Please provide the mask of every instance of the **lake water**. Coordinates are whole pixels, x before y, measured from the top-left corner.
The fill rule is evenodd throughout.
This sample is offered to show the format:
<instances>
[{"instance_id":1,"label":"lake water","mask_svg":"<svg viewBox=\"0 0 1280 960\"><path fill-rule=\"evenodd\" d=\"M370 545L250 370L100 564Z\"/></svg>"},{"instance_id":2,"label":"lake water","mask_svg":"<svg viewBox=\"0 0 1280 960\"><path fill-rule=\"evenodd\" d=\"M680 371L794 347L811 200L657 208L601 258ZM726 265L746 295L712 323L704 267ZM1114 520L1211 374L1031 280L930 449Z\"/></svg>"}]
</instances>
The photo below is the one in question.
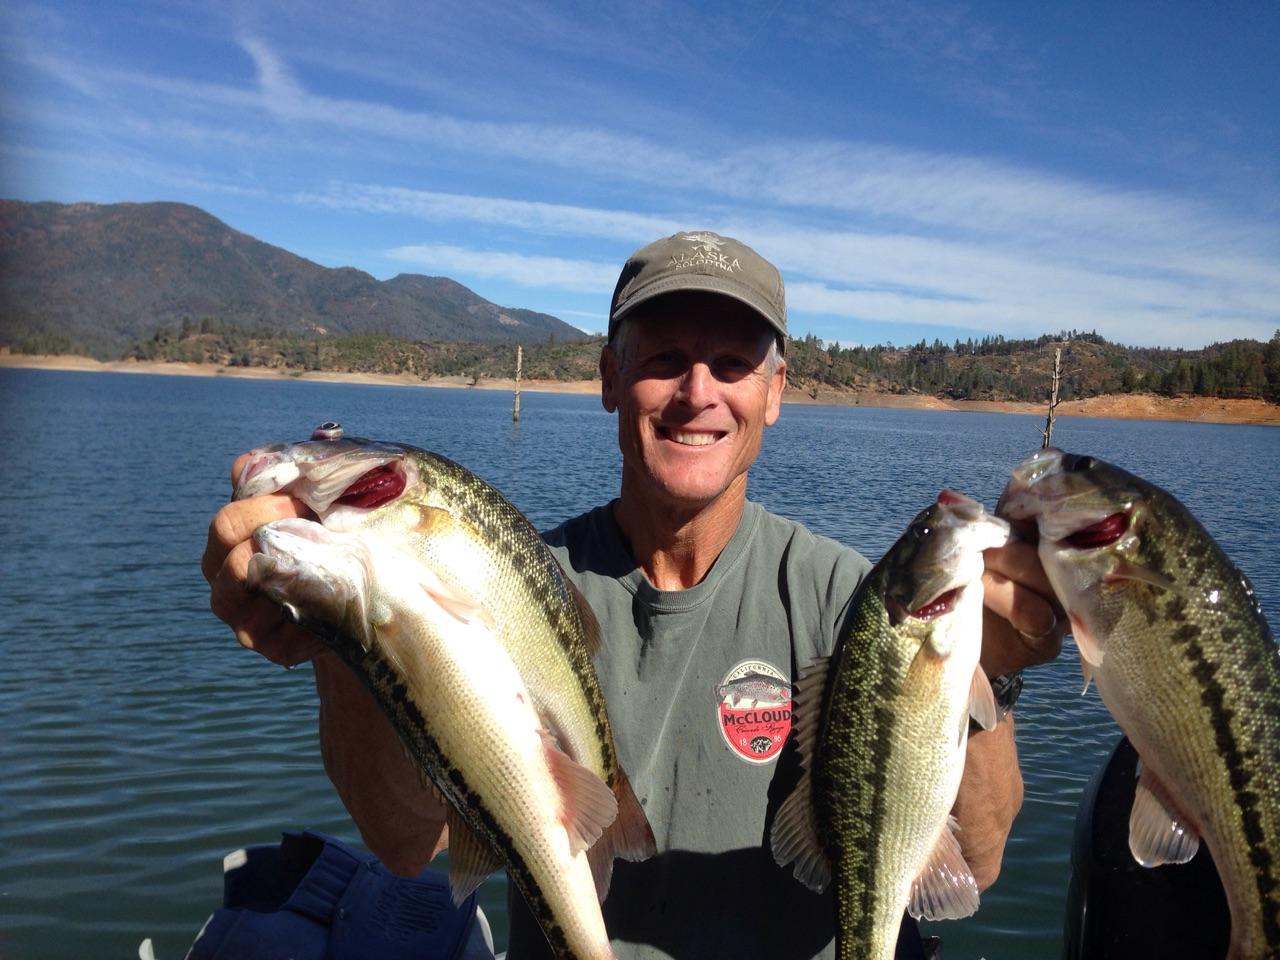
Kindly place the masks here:
<instances>
[{"instance_id":1,"label":"lake water","mask_svg":"<svg viewBox=\"0 0 1280 960\"><path fill-rule=\"evenodd\" d=\"M180 957L221 896L221 857L241 845L277 842L282 830L307 826L354 840L355 832L322 772L315 735L315 700L308 669L286 672L243 650L210 612L198 566L209 518L229 494L228 465L236 454L263 442L304 437L320 420L337 419L353 433L407 441L457 459L500 488L541 528L616 496L619 467L612 420L594 398L526 393L520 425L509 422L510 396L491 392L0 369L0 397L5 453L0 462L0 948L6 960L63 957L136 957L139 941L152 936L160 960ZM944 484L994 504L1011 466L1039 444L1041 417L787 406L752 476L752 498L876 558ZM1055 958L1059 955L1071 829L1081 788L1109 750L1117 734L1094 692L1080 698L1080 672L1071 648L1058 662L1030 673L1017 716L1027 799L1009 846L1004 873L972 920L938 925L948 960ZM1253 581L1272 627L1280 622L1280 561L1276 557L1280 431L1250 427L1059 419L1054 438L1061 447L1110 459L1170 490L1188 504ZM504 930L501 879L490 879L481 896L500 936Z\"/></svg>"}]
</instances>

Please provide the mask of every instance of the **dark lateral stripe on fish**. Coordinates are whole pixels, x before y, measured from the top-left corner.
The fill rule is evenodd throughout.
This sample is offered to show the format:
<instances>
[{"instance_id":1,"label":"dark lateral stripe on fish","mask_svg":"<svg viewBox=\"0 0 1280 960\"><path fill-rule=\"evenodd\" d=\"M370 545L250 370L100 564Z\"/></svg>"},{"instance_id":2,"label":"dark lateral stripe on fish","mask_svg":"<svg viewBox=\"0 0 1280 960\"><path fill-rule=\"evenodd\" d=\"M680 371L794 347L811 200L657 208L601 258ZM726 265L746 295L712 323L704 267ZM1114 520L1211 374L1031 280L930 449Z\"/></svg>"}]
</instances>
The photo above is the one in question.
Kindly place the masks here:
<instances>
[{"instance_id":1,"label":"dark lateral stripe on fish","mask_svg":"<svg viewBox=\"0 0 1280 960\"><path fill-rule=\"evenodd\" d=\"M1210 660L1200 642L1204 631L1199 625L1184 621L1187 603L1183 597L1174 594L1167 603L1165 613L1173 622L1181 622L1181 626L1170 632L1170 640L1182 648L1192 675L1201 686L1200 701L1207 711L1217 750L1227 770L1234 801L1240 812L1243 831L1248 844L1250 861L1257 868L1255 876L1261 903L1270 904L1271 910L1263 912L1262 921L1267 943L1280 944L1280 880L1275 859L1269 850L1260 807L1260 792L1252 788L1259 773L1240 746L1240 739L1233 723L1239 713L1226 705L1227 690L1217 677L1221 667ZM1246 685L1243 694L1245 708L1266 713L1264 700L1253 700L1252 694L1263 694L1272 686L1260 669L1254 672L1254 682ZM1239 634L1237 630L1227 626L1218 639L1228 646ZM1256 667L1262 667L1261 658L1256 658ZM1245 668L1255 664L1246 661Z\"/></svg>"},{"instance_id":2,"label":"dark lateral stripe on fish","mask_svg":"<svg viewBox=\"0 0 1280 960\"><path fill-rule=\"evenodd\" d=\"M543 563L530 566L527 552L519 549L519 537L512 533L517 530L541 543L541 537L529 521L499 491L482 481L468 469L444 456L429 451L417 450L419 454L437 465L440 477L450 483L447 492L450 499L463 505L465 516L481 530L522 582L530 596L540 599L556 595L558 603L539 602L539 606L552 622L553 632L569 656L575 672L582 676L594 676L594 669L586 652L567 638L580 634L579 626L566 621L576 609L558 566L550 552L543 551ZM603 766L612 781L616 781L617 760L614 742L607 721L607 710L602 693L597 684L586 684L583 689L595 720L596 739L601 745Z\"/></svg>"},{"instance_id":3,"label":"dark lateral stripe on fish","mask_svg":"<svg viewBox=\"0 0 1280 960\"><path fill-rule=\"evenodd\" d=\"M438 769L448 779L448 786L436 782L441 791L452 794L454 809L464 809L480 823L475 823L468 817L468 825L497 849L501 854L510 876L522 893L530 910L547 938L556 956L571 957L566 933L559 924L514 844L468 784L458 768L439 762L444 756L438 744L428 732L424 718L409 694L404 678L384 659L363 649L358 642L343 638L335 647L378 701L390 710L392 723L399 734L412 742L411 750L431 768ZM337 639L333 631L326 631L329 637Z\"/></svg>"},{"instance_id":4,"label":"dark lateral stripe on fish","mask_svg":"<svg viewBox=\"0 0 1280 960\"><path fill-rule=\"evenodd\" d=\"M854 697L824 696L829 706L823 720L824 731L836 725L843 729L869 729L875 731L869 752L865 743L849 743L822 736L830 751L822 760L824 784L815 792L815 801L826 807L838 789L851 795L856 812L852 827L856 831L842 838L840 830L828 838L839 885L849 893L842 900L850 905L849 915L841 918L852 942L869 942L874 932L879 896L877 877L888 796L885 773L892 739L887 733L899 717L887 705L892 703L901 678L901 665L893 663L886 646L874 641L881 633L892 629L884 605L883 584L866 584L868 602L861 603L844 641L841 660L828 674L829 689L839 681L844 690L858 691ZM831 764L856 772L852 783L834 784L831 779ZM818 811L819 822L836 823L840 817L830 808ZM855 859L842 849L845 838L861 852ZM852 860L857 864L851 875L843 875L842 867ZM839 678L847 670L849 679Z\"/></svg>"}]
</instances>

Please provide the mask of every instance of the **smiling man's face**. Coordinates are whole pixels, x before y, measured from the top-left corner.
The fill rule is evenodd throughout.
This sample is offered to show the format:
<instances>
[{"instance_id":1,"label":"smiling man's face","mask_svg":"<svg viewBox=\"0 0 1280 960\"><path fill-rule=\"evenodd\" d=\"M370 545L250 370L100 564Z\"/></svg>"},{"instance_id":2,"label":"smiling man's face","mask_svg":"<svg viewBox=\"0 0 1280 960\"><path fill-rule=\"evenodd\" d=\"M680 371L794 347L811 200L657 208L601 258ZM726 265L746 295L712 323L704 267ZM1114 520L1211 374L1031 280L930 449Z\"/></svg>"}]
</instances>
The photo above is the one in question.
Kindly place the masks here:
<instances>
[{"instance_id":1,"label":"smiling man's face","mask_svg":"<svg viewBox=\"0 0 1280 960\"><path fill-rule=\"evenodd\" d=\"M657 507L682 511L702 509L730 490L745 495L746 473L760 449L764 427L777 421L785 378L785 363L770 371L767 361L773 330L756 312L730 298L709 294L678 294L662 297L631 312L621 357L607 348L601 358L603 404L618 415L619 442L624 462L623 495L638 498Z\"/></svg>"}]
</instances>

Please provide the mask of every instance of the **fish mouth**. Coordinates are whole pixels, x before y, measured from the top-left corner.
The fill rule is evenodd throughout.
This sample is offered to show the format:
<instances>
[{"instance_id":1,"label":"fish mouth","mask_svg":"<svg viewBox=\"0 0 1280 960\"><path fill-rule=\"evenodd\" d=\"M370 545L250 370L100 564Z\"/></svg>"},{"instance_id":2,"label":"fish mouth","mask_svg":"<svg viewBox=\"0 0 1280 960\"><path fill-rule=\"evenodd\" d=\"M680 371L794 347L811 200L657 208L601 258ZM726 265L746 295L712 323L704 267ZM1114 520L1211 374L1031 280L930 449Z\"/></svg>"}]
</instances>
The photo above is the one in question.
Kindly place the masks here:
<instances>
[{"instance_id":1,"label":"fish mouth","mask_svg":"<svg viewBox=\"0 0 1280 960\"><path fill-rule=\"evenodd\" d=\"M1056 448L1046 448L1037 451L1026 457L1014 468L997 504L995 513L1010 520L1027 520L1033 518L1042 511L1043 500L1034 487L1046 478L1059 474L1064 468L1064 462L1068 456Z\"/></svg>"},{"instance_id":2,"label":"fish mouth","mask_svg":"<svg viewBox=\"0 0 1280 960\"><path fill-rule=\"evenodd\" d=\"M895 625L899 624L909 618L924 621L936 620L952 612L964 590L965 585L951 587L923 602L914 597L910 604L905 604L891 596L886 597L886 606L890 612L891 620ZM916 604L915 609L909 607Z\"/></svg>"},{"instance_id":3,"label":"fish mouth","mask_svg":"<svg viewBox=\"0 0 1280 960\"><path fill-rule=\"evenodd\" d=\"M249 562L247 584L251 590L259 591L281 605L291 621L304 624L311 619L338 623L348 611L354 610L357 623L364 616L366 585L364 573L371 561L359 538L336 533L313 521L300 518L285 518L260 526L253 534L254 553Z\"/></svg>"},{"instance_id":4,"label":"fish mouth","mask_svg":"<svg viewBox=\"0 0 1280 960\"><path fill-rule=\"evenodd\" d=\"M252 450L236 482L233 500L239 500L270 493L287 492L301 500L321 516L336 504L371 510L392 501L403 493L410 479L405 464L405 452L399 445L338 437L291 444L277 444Z\"/></svg>"},{"instance_id":5,"label":"fish mouth","mask_svg":"<svg viewBox=\"0 0 1280 960\"><path fill-rule=\"evenodd\" d=\"M925 621L939 619L953 611L970 583L981 577L983 566L982 551L1004 546L1009 541L1010 529L1006 521L986 513L981 503L955 491L945 489L939 493L935 504L919 515L909 528L917 539L908 564L901 572L885 600L895 625L908 618Z\"/></svg>"},{"instance_id":6,"label":"fish mouth","mask_svg":"<svg viewBox=\"0 0 1280 960\"><path fill-rule=\"evenodd\" d=\"M1110 546L1128 533L1132 524L1136 499L1126 491L1120 496L1111 495L1112 491L1120 492L1105 477L1110 469L1107 464L1089 455L1073 454L1050 448L1032 454L1015 467L997 506L997 513L1013 522L1031 540L1029 527L1036 527L1036 541L1054 543L1059 548L1077 551L1086 551Z\"/></svg>"}]
</instances>

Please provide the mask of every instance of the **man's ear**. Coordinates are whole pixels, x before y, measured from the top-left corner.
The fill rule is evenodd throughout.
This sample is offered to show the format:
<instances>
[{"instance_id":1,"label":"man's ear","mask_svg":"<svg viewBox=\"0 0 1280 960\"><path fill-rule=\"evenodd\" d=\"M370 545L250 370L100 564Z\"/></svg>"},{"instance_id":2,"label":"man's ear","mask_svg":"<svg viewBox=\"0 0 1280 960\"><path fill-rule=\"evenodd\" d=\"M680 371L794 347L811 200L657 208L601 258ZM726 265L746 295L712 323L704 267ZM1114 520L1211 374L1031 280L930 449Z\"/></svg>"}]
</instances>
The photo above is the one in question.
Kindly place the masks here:
<instances>
[{"instance_id":1,"label":"man's ear","mask_svg":"<svg viewBox=\"0 0 1280 960\"><path fill-rule=\"evenodd\" d=\"M782 360L770 379L765 422L767 426L772 426L777 420L780 414L781 399L786 386L786 362Z\"/></svg>"},{"instance_id":2,"label":"man's ear","mask_svg":"<svg viewBox=\"0 0 1280 960\"><path fill-rule=\"evenodd\" d=\"M618 405L617 393L618 385L618 359L615 350L607 344L601 351L599 362L599 368L602 382L601 391L601 399L602 405L607 412L614 413Z\"/></svg>"}]
</instances>

